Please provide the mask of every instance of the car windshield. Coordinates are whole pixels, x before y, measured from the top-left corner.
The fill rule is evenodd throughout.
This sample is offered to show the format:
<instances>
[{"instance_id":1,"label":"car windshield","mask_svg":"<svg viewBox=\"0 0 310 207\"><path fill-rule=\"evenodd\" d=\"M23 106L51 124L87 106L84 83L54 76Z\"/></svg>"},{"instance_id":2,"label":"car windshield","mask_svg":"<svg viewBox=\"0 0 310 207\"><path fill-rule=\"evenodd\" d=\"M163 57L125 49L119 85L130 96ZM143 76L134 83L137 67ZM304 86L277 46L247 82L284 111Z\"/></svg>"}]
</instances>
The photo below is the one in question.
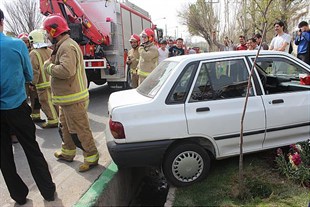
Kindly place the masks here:
<instances>
[{"instance_id":1,"label":"car windshield","mask_svg":"<svg viewBox=\"0 0 310 207\"><path fill-rule=\"evenodd\" d=\"M162 86L166 81L173 69L177 66L179 62L173 61L162 61L154 70L142 83L137 89L137 91L141 94L152 98L155 96Z\"/></svg>"}]
</instances>

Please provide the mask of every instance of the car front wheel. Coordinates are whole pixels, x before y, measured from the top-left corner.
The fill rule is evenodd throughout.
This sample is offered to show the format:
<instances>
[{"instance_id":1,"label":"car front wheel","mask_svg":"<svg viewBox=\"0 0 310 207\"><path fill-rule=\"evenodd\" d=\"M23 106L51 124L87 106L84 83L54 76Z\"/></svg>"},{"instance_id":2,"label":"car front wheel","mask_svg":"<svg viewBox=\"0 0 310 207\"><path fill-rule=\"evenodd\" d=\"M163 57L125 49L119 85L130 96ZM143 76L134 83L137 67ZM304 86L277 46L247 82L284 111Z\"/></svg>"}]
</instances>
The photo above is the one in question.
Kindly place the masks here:
<instances>
[{"instance_id":1,"label":"car front wheel","mask_svg":"<svg viewBox=\"0 0 310 207\"><path fill-rule=\"evenodd\" d=\"M163 164L163 169L165 176L169 183L175 186L179 187L188 186L192 184L200 181L205 178L210 168L210 158L206 150L200 146L196 144L192 143L183 143L172 148L165 157Z\"/></svg>"}]
</instances>

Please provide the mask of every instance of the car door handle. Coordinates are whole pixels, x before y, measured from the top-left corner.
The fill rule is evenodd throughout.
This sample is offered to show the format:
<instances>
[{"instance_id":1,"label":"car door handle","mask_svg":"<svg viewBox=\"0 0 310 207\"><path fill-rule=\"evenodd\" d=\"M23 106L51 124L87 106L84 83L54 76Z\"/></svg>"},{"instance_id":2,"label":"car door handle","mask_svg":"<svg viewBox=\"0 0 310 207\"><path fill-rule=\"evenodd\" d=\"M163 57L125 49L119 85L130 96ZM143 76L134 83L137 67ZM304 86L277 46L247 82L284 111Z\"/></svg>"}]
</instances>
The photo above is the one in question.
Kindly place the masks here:
<instances>
[{"instance_id":1,"label":"car door handle","mask_svg":"<svg viewBox=\"0 0 310 207\"><path fill-rule=\"evenodd\" d=\"M210 108L208 107L204 107L202 108L198 108L197 107L196 112L201 112L210 111Z\"/></svg>"},{"instance_id":2,"label":"car door handle","mask_svg":"<svg viewBox=\"0 0 310 207\"><path fill-rule=\"evenodd\" d=\"M272 100L272 104L277 104L284 103L284 100L282 99L275 99L277 100Z\"/></svg>"}]
</instances>

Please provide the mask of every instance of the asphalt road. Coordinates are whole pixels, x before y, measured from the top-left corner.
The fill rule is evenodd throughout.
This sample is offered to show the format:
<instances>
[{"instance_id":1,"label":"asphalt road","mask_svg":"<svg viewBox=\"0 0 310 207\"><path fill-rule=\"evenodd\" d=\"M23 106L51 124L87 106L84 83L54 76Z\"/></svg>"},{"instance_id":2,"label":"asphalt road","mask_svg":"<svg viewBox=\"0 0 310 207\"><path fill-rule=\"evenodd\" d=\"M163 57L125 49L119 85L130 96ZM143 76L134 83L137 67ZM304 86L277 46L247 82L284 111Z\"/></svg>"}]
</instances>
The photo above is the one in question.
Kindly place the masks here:
<instances>
[{"instance_id":1,"label":"asphalt road","mask_svg":"<svg viewBox=\"0 0 310 207\"><path fill-rule=\"evenodd\" d=\"M90 102L88 112L90 124L96 144L100 154L99 166L87 172L82 173L78 172L78 167L83 161L82 151L78 149L74 162L70 163L59 161L53 155L55 151L61 147L61 140L57 128L51 129L42 129L39 124L36 125L37 131L36 129L37 140L46 159L55 184L56 184L57 191L56 200L52 202L46 202L40 194L31 174L27 160L20 144L14 144L13 147L17 171L29 188L28 200L26 206L73 206L78 200L87 190L90 186L100 175L110 163L111 159L107 151L105 139L103 131L105 129L108 117L107 110L107 103L110 92L107 85L97 86L91 83L90 88ZM3 179L1 172L0 173L0 206L4 207L19 206L10 198L9 193Z\"/></svg>"}]
</instances>

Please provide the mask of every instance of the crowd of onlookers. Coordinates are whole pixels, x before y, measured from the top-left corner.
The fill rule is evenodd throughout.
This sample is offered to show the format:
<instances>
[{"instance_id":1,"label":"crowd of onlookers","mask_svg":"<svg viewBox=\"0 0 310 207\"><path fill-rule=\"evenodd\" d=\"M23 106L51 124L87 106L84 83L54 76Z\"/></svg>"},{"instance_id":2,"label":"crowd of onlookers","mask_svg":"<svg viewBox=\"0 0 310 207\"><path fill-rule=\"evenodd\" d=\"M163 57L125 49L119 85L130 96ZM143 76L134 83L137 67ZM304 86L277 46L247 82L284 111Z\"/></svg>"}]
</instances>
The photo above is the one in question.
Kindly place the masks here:
<instances>
[{"instance_id":1,"label":"crowd of onlookers","mask_svg":"<svg viewBox=\"0 0 310 207\"><path fill-rule=\"evenodd\" d=\"M246 50L257 50L261 45L261 49L266 50L282 51L285 52L292 53L293 49L293 44L297 45L297 57L302 60L308 64L310 64L310 35L309 24L305 21L301 21L298 26L299 30L293 42L291 35L285 32L285 24L281 21L274 22L275 36L271 41L270 44L262 41L262 35L258 33L253 36L246 39L246 37L241 35L239 37L239 43L235 44L226 36L223 41L223 43L219 43L216 39L216 34L214 31L212 34L213 43L217 46L220 51Z\"/></svg>"},{"instance_id":2,"label":"crowd of onlookers","mask_svg":"<svg viewBox=\"0 0 310 207\"><path fill-rule=\"evenodd\" d=\"M175 40L171 39L161 39L156 44L155 40L154 31L148 28L139 35L135 34L131 36L130 41L132 49L128 51L127 64L129 66L131 73L132 87L135 88L145 79L160 62L169 57L184 55L189 54L194 54L200 52L198 48L186 48L181 37ZM234 45L233 41L226 36L221 44L216 38L216 32L213 32L211 36L214 45L221 51L250 50L258 50L260 46L262 50L271 50L292 53L293 48L293 44L297 45L297 57L306 63L310 65L310 35L309 24L305 21L300 22L298 26L299 30L293 42L291 35L285 32L285 24L281 21L274 22L275 35L269 44L263 41L262 35L258 33L248 38L242 35L239 36L239 43ZM141 44L140 41L140 36L141 38Z\"/></svg>"}]
</instances>

